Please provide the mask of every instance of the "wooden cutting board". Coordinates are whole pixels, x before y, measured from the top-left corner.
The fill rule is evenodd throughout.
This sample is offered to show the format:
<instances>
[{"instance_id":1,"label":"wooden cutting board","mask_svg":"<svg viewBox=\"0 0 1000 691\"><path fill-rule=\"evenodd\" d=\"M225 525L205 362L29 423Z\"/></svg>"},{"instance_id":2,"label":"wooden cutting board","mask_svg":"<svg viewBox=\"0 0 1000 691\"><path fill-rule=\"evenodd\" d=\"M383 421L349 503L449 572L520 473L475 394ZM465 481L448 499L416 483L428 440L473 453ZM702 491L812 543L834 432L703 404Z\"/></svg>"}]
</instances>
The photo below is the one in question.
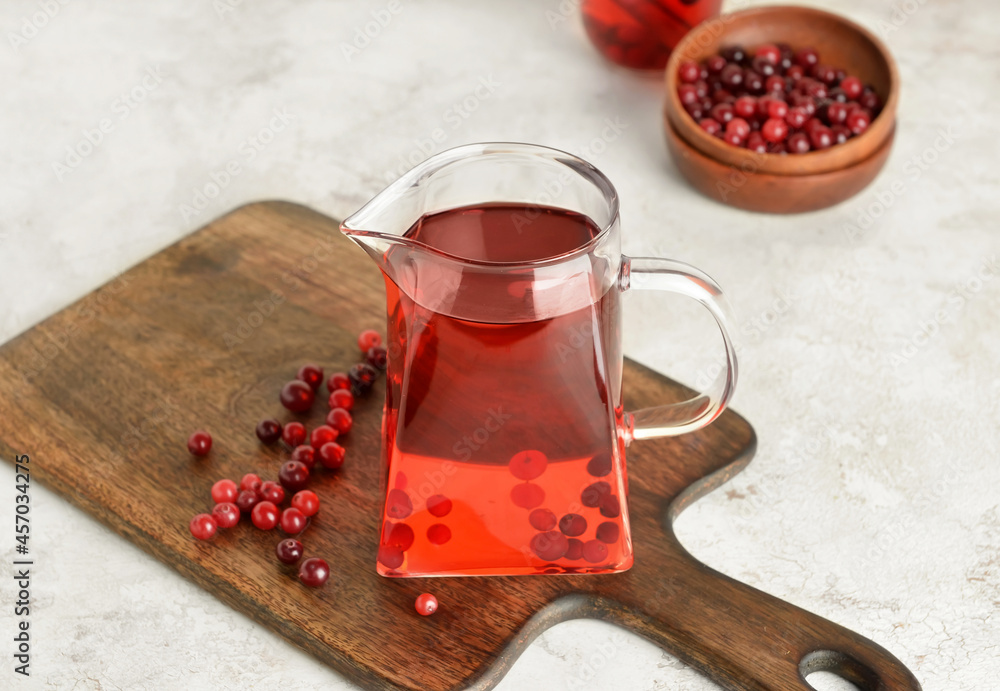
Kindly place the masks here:
<instances>
[{"instance_id":1,"label":"wooden cutting board","mask_svg":"<svg viewBox=\"0 0 1000 691\"><path fill-rule=\"evenodd\" d=\"M212 481L255 471L274 479L284 453L259 445L252 431L259 418L282 414L276 394L302 363L313 360L333 372L356 361L356 333L384 325L382 275L363 253L339 233L337 222L293 203L269 202L243 206L160 253L0 348L0 455L8 461L29 453L32 476L239 610L307 650L365 688L431 691L492 688L534 637L559 621L587 617L613 622L654 641L726 688L783 691L809 689L802 674L832 669L864 689L920 689L916 679L891 654L865 638L705 567L685 551L670 528L673 520L691 502L740 472L754 454L755 432L743 418L728 411L706 430L673 439L635 443L628 452L635 567L619 575L440 579L385 579L376 575L381 387L358 403L346 464L338 475L321 475L313 484L325 507L304 538L309 553L327 557L334 574L325 589L307 590L272 555L280 534L261 532L243 523L206 544L190 538L187 526L190 516L209 509ZM626 362L625 385L627 407L633 409L687 396L684 387L632 362ZM216 441L210 457L196 461L186 452L185 439L196 427L211 430ZM441 610L426 619L413 612L415 595L430 590L441 600ZM308 422L317 424L326 405L317 405Z\"/></svg>"}]
</instances>

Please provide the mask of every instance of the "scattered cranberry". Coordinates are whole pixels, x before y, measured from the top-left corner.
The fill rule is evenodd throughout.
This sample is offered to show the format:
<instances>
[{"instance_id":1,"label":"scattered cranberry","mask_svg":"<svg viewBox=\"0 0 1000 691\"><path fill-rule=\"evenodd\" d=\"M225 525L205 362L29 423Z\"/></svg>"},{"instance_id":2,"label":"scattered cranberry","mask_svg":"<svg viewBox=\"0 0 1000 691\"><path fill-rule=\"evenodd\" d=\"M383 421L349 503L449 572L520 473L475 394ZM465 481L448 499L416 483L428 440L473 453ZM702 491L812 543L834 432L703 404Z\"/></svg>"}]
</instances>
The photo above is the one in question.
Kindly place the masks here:
<instances>
[{"instance_id":1,"label":"scattered cranberry","mask_svg":"<svg viewBox=\"0 0 1000 691\"><path fill-rule=\"evenodd\" d=\"M438 494L428 498L426 502L426 506L429 513L436 517L443 517L447 515L451 512L453 505L451 500L443 495Z\"/></svg>"},{"instance_id":2,"label":"scattered cranberry","mask_svg":"<svg viewBox=\"0 0 1000 691\"><path fill-rule=\"evenodd\" d=\"M284 501L285 495L285 491L279 484L272 481L267 481L262 483L259 492L262 500L271 502L276 505L280 505Z\"/></svg>"},{"instance_id":3,"label":"scattered cranberry","mask_svg":"<svg viewBox=\"0 0 1000 691\"><path fill-rule=\"evenodd\" d=\"M608 550L607 545L599 540L594 539L584 543L582 552L585 560L591 563L599 563L606 560L608 555Z\"/></svg>"},{"instance_id":4,"label":"scattered cranberry","mask_svg":"<svg viewBox=\"0 0 1000 691\"><path fill-rule=\"evenodd\" d=\"M567 540L568 546L564 558L570 560L580 560L583 556L583 551L584 543L580 540L576 538L570 538Z\"/></svg>"},{"instance_id":5,"label":"scattered cranberry","mask_svg":"<svg viewBox=\"0 0 1000 691\"><path fill-rule=\"evenodd\" d=\"M328 414L326 418L326 424L334 429L341 435L345 435L350 432L353 424L353 417L346 409L340 408L333 408Z\"/></svg>"},{"instance_id":6,"label":"scattered cranberry","mask_svg":"<svg viewBox=\"0 0 1000 691\"><path fill-rule=\"evenodd\" d=\"M377 377L377 372L372 366L365 363L360 363L351 367L348 373L348 376L351 382L351 391L355 397L366 396L370 391Z\"/></svg>"},{"instance_id":7,"label":"scattered cranberry","mask_svg":"<svg viewBox=\"0 0 1000 691\"><path fill-rule=\"evenodd\" d=\"M849 100L856 100L863 94L863 85L860 79L854 76L847 76L840 82L839 87L842 89Z\"/></svg>"},{"instance_id":8,"label":"scattered cranberry","mask_svg":"<svg viewBox=\"0 0 1000 691\"><path fill-rule=\"evenodd\" d=\"M807 135L802 132L796 132L787 138L787 146L789 153L801 154L806 153L810 150L810 144Z\"/></svg>"},{"instance_id":9,"label":"scattered cranberry","mask_svg":"<svg viewBox=\"0 0 1000 691\"><path fill-rule=\"evenodd\" d=\"M527 450L519 452L512 457L509 463L509 469L512 475L518 479L527 481L532 480L540 476L544 473L547 466L548 460L546 456L543 452L535 450Z\"/></svg>"},{"instance_id":10,"label":"scattered cranberry","mask_svg":"<svg viewBox=\"0 0 1000 691\"><path fill-rule=\"evenodd\" d=\"M600 511L601 515L607 518L615 518L620 515L620 503L618 497L612 495L608 495L601 500Z\"/></svg>"},{"instance_id":11,"label":"scattered cranberry","mask_svg":"<svg viewBox=\"0 0 1000 691\"><path fill-rule=\"evenodd\" d=\"M329 407L332 409L341 408L348 411L352 411L354 404L354 396L350 390L342 389L335 389L331 394L329 398Z\"/></svg>"},{"instance_id":12,"label":"scattered cranberry","mask_svg":"<svg viewBox=\"0 0 1000 691\"><path fill-rule=\"evenodd\" d=\"M423 593L416 598L415 603L415 608L418 613L423 616L429 616L435 613L438 608L438 600L433 594Z\"/></svg>"},{"instance_id":13,"label":"scattered cranberry","mask_svg":"<svg viewBox=\"0 0 1000 691\"><path fill-rule=\"evenodd\" d=\"M760 131L763 138L769 142L777 143L785 140L788 134L788 127L785 121L776 117L772 117L763 124Z\"/></svg>"},{"instance_id":14,"label":"scattered cranberry","mask_svg":"<svg viewBox=\"0 0 1000 691\"><path fill-rule=\"evenodd\" d=\"M382 339L380 334L374 330L365 330L358 335L358 347L362 353L366 353L371 348L382 344Z\"/></svg>"},{"instance_id":15,"label":"scattered cranberry","mask_svg":"<svg viewBox=\"0 0 1000 691\"><path fill-rule=\"evenodd\" d=\"M723 125L726 124L734 118L734 109L731 104L722 102L724 103L718 103L710 109L710 116L717 122Z\"/></svg>"},{"instance_id":16,"label":"scattered cranberry","mask_svg":"<svg viewBox=\"0 0 1000 691\"><path fill-rule=\"evenodd\" d=\"M213 484L211 491L211 496L215 504L229 502L234 502L239 493L239 489L234 481L227 479L222 479Z\"/></svg>"},{"instance_id":17,"label":"scattered cranberry","mask_svg":"<svg viewBox=\"0 0 1000 691\"><path fill-rule=\"evenodd\" d=\"M346 374L341 372L330 374L327 384L328 389L331 393L336 390L350 390L350 381Z\"/></svg>"},{"instance_id":18,"label":"scattered cranberry","mask_svg":"<svg viewBox=\"0 0 1000 691\"><path fill-rule=\"evenodd\" d=\"M291 505L295 508L299 509L306 517L310 517L316 514L319 508L319 500L317 495L313 492L309 490L303 490L294 494L291 500Z\"/></svg>"},{"instance_id":19,"label":"scattered cranberry","mask_svg":"<svg viewBox=\"0 0 1000 691\"><path fill-rule=\"evenodd\" d=\"M330 574L329 567L326 561L317 557L313 557L304 561L300 566L299 575L300 581L305 585L309 587L316 588L320 587L326 583Z\"/></svg>"},{"instance_id":20,"label":"scattered cranberry","mask_svg":"<svg viewBox=\"0 0 1000 691\"><path fill-rule=\"evenodd\" d=\"M316 463L315 455L315 450L312 446L306 445L301 445L294 448L289 459L301 462L311 471Z\"/></svg>"},{"instance_id":21,"label":"scattered cranberry","mask_svg":"<svg viewBox=\"0 0 1000 691\"><path fill-rule=\"evenodd\" d=\"M283 429L281 425L277 420L271 419L265 419L260 421L256 427L256 434L262 443L267 444L273 444L281 437Z\"/></svg>"},{"instance_id":22,"label":"scattered cranberry","mask_svg":"<svg viewBox=\"0 0 1000 691\"><path fill-rule=\"evenodd\" d=\"M335 442L329 442L320 447L318 454L319 461L327 470L337 470L343 465L346 449Z\"/></svg>"},{"instance_id":23,"label":"scattered cranberry","mask_svg":"<svg viewBox=\"0 0 1000 691\"><path fill-rule=\"evenodd\" d=\"M828 148L833 145L833 136L831 130L827 127L821 125L812 129L809 134L809 139L814 150L820 150Z\"/></svg>"},{"instance_id":24,"label":"scattered cranberry","mask_svg":"<svg viewBox=\"0 0 1000 691\"><path fill-rule=\"evenodd\" d=\"M303 444L306 438L307 434L305 426L299 422L294 421L286 424L282 432L282 439L289 447L294 448Z\"/></svg>"},{"instance_id":25,"label":"scattered cranberry","mask_svg":"<svg viewBox=\"0 0 1000 691\"><path fill-rule=\"evenodd\" d=\"M288 538L279 542L275 549L278 560L287 565L292 565L298 562L304 554L304 549L301 542L292 538Z\"/></svg>"},{"instance_id":26,"label":"scattered cranberry","mask_svg":"<svg viewBox=\"0 0 1000 691\"><path fill-rule=\"evenodd\" d=\"M530 545L533 552L541 559L548 561L554 561L563 557L568 549L568 542L567 537L560 532L556 531L550 531L536 534L531 540Z\"/></svg>"},{"instance_id":27,"label":"scattered cranberry","mask_svg":"<svg viewBox=\"0 0 1000 691\"><path fill-rule=\"evenodd\" d=\"M381 346L375 346L367 351L365 358L366 363L377 370L381 371L386 369L388 358L387 350Z\"/></svg>"},{"instance_id":28,"label":"scattered cranberry","mask_svg":"<svg viewBox=\"0 0 1000 691\"><path fill-rule=\"evenodd\" d=\"M258 529L265 530L271 530L277 525L279 518L279 513L277 507L272 502L266 501L259 501L253 508L251 514L252 522Z\"/></svg>"},{"instance_id":29,"label":"scattered cranberry","mask_svg":"<svg viewBox=\"0 0 1000 691\"><path fill-rule=\"evenodd\" d=\"M609 483L602 481L598 481L585 488L581 494L581 503L587 507L594 508L600 505L603 498L610 494L611 490Z\"/></svg>"},{"instance_id":30,"label":"scattered cranberry","mask_svg":"<svg viewBox=\"0 0 1000 691\"><path fill-rule=\"evenodd\" d=\"M240 492L235 502L236 506L244 513L250 513L253 509L261 500L260 496L257 492L250 490L245 490Z\"/></svg>"},{"instance_id":31,"label":"scattered cranberry","mask_svg":"<svg viewBox=\"0 0 1000 691\"><path fill-rule=\"evenodd\" d=\"M801 49L795 53L794 59L797 64L806 69L809 69L818 64L819 58L818 53L815 49L808 47Z\"/></svg>"},{"instance_id":32,"label":"scattered cranberry","mask_svg":"<svg viewBox=\"0 0 1000 691\"><path fill-rule=\"evenodd\" d=\"M307 517L297 508L291 507L283 510L280 515L279 522L281 530L287 534L292 535L297 535L305 529L307 522Z\"/></svg>"},{"instance_id":33,"label":"scattered cranberry","mask_svg":"<svg viewBox=\"0 0 1000 691\"><path fill-rule=\"evenodd\" d=\"M212 515L216 521L218 527L225 529L231 528L237 525L239 521L241 513L239 508L233 503L229 502L217 503L212 511Z\"/></svg>"},{"instance_id":34,"label":"scattered cranberry","mask_svg":"<svg viewBox=\"0 0 1000 691\"><path fill-rule=\"evenodd\" d=\"M188 450L192 455L201 457L207 455L211 450L213 441L211 435L207 432L203 430L198 430L191 434L187 441L187 446Z\"/></svg>"},{"instance_id":35,"label":"scattered cranberry","mask_svg":"<svg viewBox=\"0 0 1000 691\"><path fill-rule=\"evenodd\" d=\"M404 560L404 553L399 547L392 545L383 545L379 548L377 561L390 569L396 569L401 566Z\"/></svg>"},{"instance_id":36,"label":"scattered cranberry","mask_svg":"<svg viewBox=\"0 0 1000 691\"><path fill-rule=\"evenodd\" d=\"M542 504L545 499L545 492L539 485L528 482L516 484L511 491L510 495L512 503L521 508L528 509L532 509Z\"/></svg>"},{"instance_id":37,"label":"scattered cranberry","mask_svg":"<svg viewBox=\"0 0 1000 691\"><path fill-rule=\"evenodd\" d=\"M439 545L447 543L451 538L451 530L447 527L449 526L439 523L430 526L427 531L427 540L433 544Z\"/></svg>"},{"instance_id":38,"label":"scattered cranberry","mask_svg":"<svg viewBox=\"0 0 1000 691\"><path fill-rule=\"evenodd\" d=\"M412 503L409 497L405 491L398 489L393 489L388 492L386 504L386 515L395 519L406 519L412 512Z\"/></svg>"},{"instance_id":39,"label":"scattered cranberry","mask_svg":"<svg viewBox=\"0 0 1000 691\"><path fill-rule=\"evenodd\" d=\"M322 368L314 364L305 364L299 370L296 376L297 379L306 383L314 392L318 390L322 384L324 375Z\"/></svg>"},{"instance_id":40,"label":"scattered cranberry","mask_svg":"<svg viewBox=\"0 0 1000 691\"><path fill-rule=\"evenodd\" d=\"M259 492L262 482L259 476L253 473L249 473L244 475L241 479L239 487L240 490L247 490L255 492Z\"/></svg>"},{"instance_id":41,"label":"scattered cranberry","mask_svg":"<svg viewBox=\"0 0 1000 691\"><path fill-rule=\"evenodd\" d=\"M558 522L557 516L551 510L543 508L539 508L532 511L529 515L529 521L533 528L540 531L550 531L554 529Z\"/></svg>"},{"instance_id":42,"label":"scattered cranberry","mask_svg":"<svg viewBox=\"0 0 1000 691\"><path fill-rule=\"evenodd\" d=\"M339 435L338 430L326 425L322 425L314 429L310 435L310 445L317 450L325 444L336 441Z\"/></svg>"},{"instance_id":43,"label":"scattered cranberry","mask_svg":"<svg viewBox=\"0 0 1000 691\"><path fill-rule=\"evenodd\" d=\"M611 454L603 451L590 459L587 465L587 472L595 477L603 477L611 473Z\"/></svg>"},{"instance_id":44,"label":"scattered cranberry","mask_svg":"<svg viewBox=\"0 0 1000 691\"><path fill-rule=\"evenodd\" d=\"M189 526L190 532L196 539L203 540L209 540L216 534L218 526L215 518L209 514L202 513L195 516L191 519Z\"/></svg>"},{"instance_id":45,"label":"scattered cranberry","mask_svg":"<svg viewBox=\"0 0 1000 691\"><path fill-rule=\"evenodd\" d=\"M752 96L741 96L734 101L733 108L736 116L746 119L752 118L755 115L757 107L757 99Z\"/></svg>"},{"instance_id":46,"label":"scattered cranberry","mask_svg":"<svg viewBox=\"0 0 1000 691\"><path fill-rule=\"evenodd\" d=\"M855 110L846 116L845 123L852 133L858 135L864 132L870 124L871 119L867 112L863 110Z\"/></svg>"},{"instance_id":47,"label":"scattered cranberry","mask_svg":"<svg viewBox=\"0 0 1000 691\"><path fill-rule=\"evenodd\" d=\"M563 516L559 521L559 529L565 535L571 537L576 537L581 535L586 531L587 523L583 516L571 513Z\"/></svg>"},{"instance_id":48,"label":"scattered cranberry","mask_svg":"<svg viewBox=\"0 0 1000 691\"><path fill-rule=\"evenodd\" d=\"M716 135L721 132L721 126L717 120L709 118L704 118L699 121L699 126L710 135Z\"/></svg>"},{"instance_id":49,"label":"scattered cranberry","mask_svg":"<svg viewBox=\"0 0 1000 691\"><path fill-rule=\"evenodd\" d=\"M414 532L410 526L404 523L399 523L391 524L387 523L385 531L384 544L396 546L404 552L411 547L415 539Z\"/></svg>"},{"instance_id":50,"label":"scattered cranberry","mask_svg":"<svg viewBox=\"0 0 1000 691\"><path fill-rule=\"evenodd\" d=\"M311 387L303 381L296 379L284 385L281 390L281 404L293 412L298 413L303 413L311 408L316 398Z\"/></svg>"},{"instance_id":51,"label":"scattered cranberry","mask_svg":"<svg viewBox=\"0 0 1000 691\"><path fill-rule=\"evenodd\" d=\"M678 72L678 76L682 82L693 83L699 80L700 74L700 67L696 62L690 61L685 61L681 63Z\"/></svg>"},{"instance_id":52,"label":"scattered cranberry","mask_svg":"<svg viewBox=\"0 0 1000 691\"><path fill-rule=\"evenodd\" d=\"M296 492L305 488L309 481L310 472L306 465L298 461L289 460L280 467L279 474L279 480L282 486L289 491Z\"/></svg>"},{"instance_id":53,"label":"scattered cranberry","mask_svg":"<svg viewBox=\"0 0 1000 691\"><path fill-rule=\"evenodd\" d=\"M620 533L620 529L618 524L610 521L601 523L596 530L596 538L602 542L609 544L614 544L618 540Z\"/></svg>"}]
</instances>

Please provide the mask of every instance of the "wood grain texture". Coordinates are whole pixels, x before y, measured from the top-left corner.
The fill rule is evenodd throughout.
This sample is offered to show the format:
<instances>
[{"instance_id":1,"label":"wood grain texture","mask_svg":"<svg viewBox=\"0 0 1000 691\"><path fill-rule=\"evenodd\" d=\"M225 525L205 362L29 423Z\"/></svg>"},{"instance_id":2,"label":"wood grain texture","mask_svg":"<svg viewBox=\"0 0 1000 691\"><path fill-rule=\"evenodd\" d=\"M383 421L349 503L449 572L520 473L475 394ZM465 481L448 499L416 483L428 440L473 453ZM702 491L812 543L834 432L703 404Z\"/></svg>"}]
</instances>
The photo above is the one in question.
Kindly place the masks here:
<instances>
[{"instance_id":1,"label":"wood grain texture","mask_svg":"<svg viewBox=\"0 0 1000 691\"><path fill-rule=\"evenodd\" d=\"M309 591L272 557L279 534L259 532L244 523L204 544L191 539L186 527L191 516L210 507L209 489L214 479L256 471L274 478L284 453L258 445L252 431L259 418L279 413L278 388L307 360L338 368L356 360L355 334L384 320L379 270L339 232L336 222L297 205L270 201L242 207L164 251L0 348L0 457L29 453L34 477L217 596L308 651L368 689L491 689L537 633L563 620L588 616L613 622L655 641L727 688L780 691L807 689L802 670L834 669L867 689L920 689L912 675L886 651L861 636L719 574L694 560L675 538L670 523L692 501L734 475L748 463L756 446L752 427L729 411L708 429L676 439L636 443L627 454L636 567L620 575L441 579L382 579L374 572L378 530L380 391L359 402L345 466L338 475L321 475L312 483L325 507L306 534L307 551L328 558L334 574L325 589ZM685 388L629 361L624 380L630 409L685 397ZM193 460L184 449L187 435L199 426L213 432L216 445L208 458ZM443 605L433 617L418 617L412 609L416 594L432 589ZM317 423L325 406L318 405L308 421Z\"/></svg>"}]
</instances>

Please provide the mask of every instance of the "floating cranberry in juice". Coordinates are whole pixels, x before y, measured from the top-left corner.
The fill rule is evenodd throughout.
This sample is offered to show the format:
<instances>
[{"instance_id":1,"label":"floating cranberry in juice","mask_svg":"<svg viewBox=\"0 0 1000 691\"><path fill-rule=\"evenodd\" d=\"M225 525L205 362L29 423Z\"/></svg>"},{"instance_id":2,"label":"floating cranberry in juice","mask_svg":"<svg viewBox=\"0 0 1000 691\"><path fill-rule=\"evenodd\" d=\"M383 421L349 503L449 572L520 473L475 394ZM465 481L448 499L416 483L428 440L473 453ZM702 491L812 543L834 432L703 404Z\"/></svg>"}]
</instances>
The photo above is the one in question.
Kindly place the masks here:
<instances>
[{"instance_id":1,"label":"floating cranberry in juice","mask_svg":"<svg viewBox=\"0 0 1000 691\"><path fill-rule=\"evenodd\" d=\"M376 570L384 576L511 575L620 572L632 566L633 554L628 515L625 449L633 441L690 432L710 423L723 409L735 385L736 363L720 289L711 278L689 266L666 259L634 259L621 255L617 195L607 178L585 161L564 152L523 144L472 144L438 154L401 177L343 223L342 228L384 271L387 303L386 392L382 431L382 497ZM726 347L726 365L710 388L688 400L626 412L622 408L621 295L630 289L681 293L707 306L719 324Z\"/></svg>"},{"instance_id":2,"label":"floating cranberry in juice","mask_svg":"<svg viewBox=\"0 0 1000 691\"><path fill-rule=\"evenodd\" d=\"M706 19L718 15L723 0L584 0L581 7L584 24L590 40L607 59L624 66L637 69L664 69L673 48L690 29Z\"/></svg>"}]
</instances>

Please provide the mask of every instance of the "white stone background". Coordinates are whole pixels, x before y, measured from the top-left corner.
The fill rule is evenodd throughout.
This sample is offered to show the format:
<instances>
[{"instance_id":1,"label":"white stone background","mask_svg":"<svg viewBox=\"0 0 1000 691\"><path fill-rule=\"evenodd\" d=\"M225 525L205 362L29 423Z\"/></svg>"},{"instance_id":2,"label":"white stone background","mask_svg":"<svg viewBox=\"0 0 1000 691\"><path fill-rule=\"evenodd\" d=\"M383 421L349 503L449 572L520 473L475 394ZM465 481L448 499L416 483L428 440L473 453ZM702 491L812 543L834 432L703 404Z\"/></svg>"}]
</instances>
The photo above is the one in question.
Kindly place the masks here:
<instances>
[{"instance_id":1,"label":"white stone background","mask_svg":"<svg viewBox=\"0 0 1000 691\"><path fill-rule=\"evenodd\" d=\"M896 654L930 690L993 689L1000 667L1000 532L998 399L1000 395L1000 280L972 280L998 250L997 94L1000 89L1000 5L982 0L843 0L835 8L885 36L898 61L904 83L895 151L872 188L838 207L804 216L773 217L732 210L698 196L678 178L661 143L659 84L607 66L587 44L571 2L564 22L551 22L558 0L401 0L401 12L351 61L341 49L384 1L245 1L220 15L210 0L154 3L64 0L55 16L17 51L8 40L44 0L7 0L0 6L2 89L0 130L0 342L5 341L210 220L245 201L283 197L342 218L372 196L418 141L440 126L448 137L436 150L472 141L524 140L582 153L611 117L629 125L594 161L615 181L622 195L625 251L687 260L715 276L732 296L744 336L742 378L734 406L758 429L760 448L749 470L684 513L676 527L684 544L708 565L871 637ZM97 689L267 688L346 689L354 687L316 660L224 605L41 487L32 489L35 556L33 678L15 681L7 651L0 667L1 687ZM708 689L717 687L646 641L601 623L582 621L556 626L531 645L499 687L504 691L562 689ZM717 347L708 335L632 308L627 354L689 382L710 363L693 354ZM234 157L244 162L243 173L193 218L180 213L196 189ZM96 150L60 181L51 166L105 117L115 126ZM239 145L266 125L275 107L287 110L293 123L247 164ZM158 67L163 81L121 119L113 102ZM455 127L453 106L469 96L482 76L501 84ZM858 238L844 231L868 212L879 215ZM0 506L12 505L12 472L3 472ZM2 641L12 629L11 606L0 607ZM932 151L941 130L952 127L953 142ZM3 578L3 604L12 602L12 582ZM904 187L879 207L894 182Z\"/></svg>"}]
</instances>

